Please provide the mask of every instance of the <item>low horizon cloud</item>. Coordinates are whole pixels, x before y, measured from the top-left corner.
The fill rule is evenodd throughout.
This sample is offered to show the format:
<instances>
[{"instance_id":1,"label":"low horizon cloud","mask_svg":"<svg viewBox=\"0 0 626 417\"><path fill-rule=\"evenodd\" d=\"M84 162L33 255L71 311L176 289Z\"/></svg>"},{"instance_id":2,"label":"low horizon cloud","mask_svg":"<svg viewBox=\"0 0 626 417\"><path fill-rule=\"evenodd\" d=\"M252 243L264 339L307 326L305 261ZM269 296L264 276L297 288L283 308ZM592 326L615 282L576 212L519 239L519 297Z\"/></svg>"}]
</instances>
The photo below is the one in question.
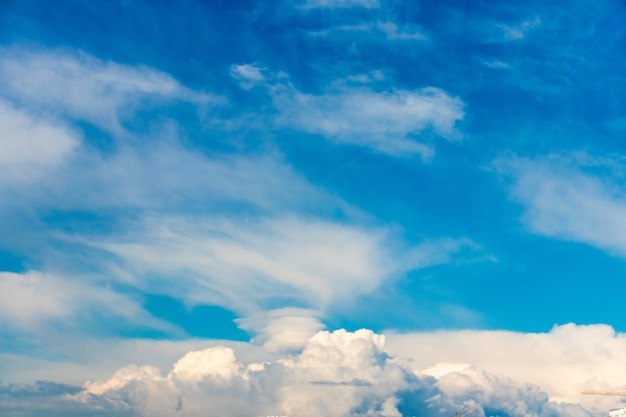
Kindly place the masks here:
<instances>
[{"instance_id":1,"label":"low horizon cloud","mask_svg":"<svg viewBox=\"0 0 626 417\"><path fill-rule=\"evenodd\" d=\"M160 416L178 415L192 417L206 414L230 416L286 415L371 416L394 417L411 415L427 417L449 415L463 408L476 409L479 416L515 416L540 417L559 415L587 417L609 406L606 400L580 397L580 387L612 389L619 373L614 363L603 370L589 361L578 363L577 370L595 373L577 381L559 362L575 355L590 357L588 349L596 349L609 338L618 350L626 344L626 337L605 326L576 326L572 324L556 327L549 333L538 334L486 331L439 332L383 335L364 329L352 332L341 329L333 331L322 330L312 335L300 350L290 353L272 354L257 362L258 354L244 354L244 362L238 356L242 346L215 345L208 348L190 351L174 362L168 373L152 365L130 365L117 369L109 379L86 381L82 387L42 381L32 385L0 386L0 397L15 411L31 400L41 408L47 400L59 404L57 412L95 413L99 415ZM477 352L498 344L510 346L510 352L500 349L492 362L493 354L476 357ZM616 357L606 355L602 358L606 365ZM529 363L538 358L543 364L530 367ZM483 365L474 365L457 359L470 359ZM602 338L585 344L593 336ZM544 377L531 382L532 375ZM570 396L557 396L569 392Z\"/></svg>"}]
</instances>

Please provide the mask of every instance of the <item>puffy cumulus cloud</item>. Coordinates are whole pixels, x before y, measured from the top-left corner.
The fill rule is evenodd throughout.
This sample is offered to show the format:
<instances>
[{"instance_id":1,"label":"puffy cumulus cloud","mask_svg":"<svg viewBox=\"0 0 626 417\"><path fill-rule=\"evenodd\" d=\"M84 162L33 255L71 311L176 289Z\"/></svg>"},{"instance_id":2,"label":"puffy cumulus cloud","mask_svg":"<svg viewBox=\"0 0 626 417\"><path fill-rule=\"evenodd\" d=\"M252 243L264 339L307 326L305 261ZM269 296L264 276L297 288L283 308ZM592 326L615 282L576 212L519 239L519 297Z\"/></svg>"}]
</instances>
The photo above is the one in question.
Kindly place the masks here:
<instances>
[{"instance_id":1,"label":"puffy cumulus cloud","mask_svg":"<svg viewBox=\"0 0 626 417\"><path fill-rule=\"evenodd\" d=\"M272 87L271 92L275 106L280 113L277 120L281 124L287 127L322 136L335 142L362 146L384 154L395 156L418 155L427 160L433 156L434 150L419 137L427 131L432 131L438 136L451 140L455 140L461 137L454 124L464 117L463 102L458 98L450 96L442 90L431 87L415 90L401 90L377 91L367 87L349 86L340 86L321 95L314 95L301 92L288 84L280 84Z\"/></svg>"},{"instance_id":2,"label":"puffy cumulus cloud","mask_svg":"<svg viewBox=\"0 0 626 417\"><path fill-rule=\"evenodd\" d=\"M413 369L422 370L434 366L444 358L449 362L471 364L490 373L505 375L517 383L528 383L541 388L554 402L580 403L597 412L615 407L616 399L580 395L583 390L602 390L625 391L622 368L626 365L626 335L615 331L608 325L580 325L568 324L554 327L549 333L528 333L501 331L442 331L431 333L387 334L388 351L394 355L411 357ZM464 372L465 366L434 368L427 372L438 378L447 373Z\"/></svg>"},{"instance_id":3,"label":"puffy cumulus cloud","mask_svg":"<svg viewBox=\"0 0 626 417\"><path fill-rule=\"evenodd\" d=\"M49 112L90 122L115 133L123 132L122 122L137 106L173 99L188 101L198 104L218 101L215 97L190 90L168 75L153 69L141 66L134 67L103 61L83 53L71 51L42 51L14 48L0 50L0 83L4 95L21 104Z\"/></svg>"},{"instance_id":4,"label":"puffy cumulus cloud","mask_svg":"<svg viewBox=\"0 0 626 417\"><path fill-rule=\"evenodd\" d=\"M330 382L338 384L372 384L376 382L376 378L380 372L388 357L384 352L385 341L384 336L373 333L371 330L363 329L351 333L342 329L334 332L323 331L316 334L309 340L297 361L286 362L287 366L303 371L302 378L306 378L312 382Z\"/></svg>"},{"instance_id":5,"label":"puffy cumulus cloud","mask_svg":"<svg viewBox=\"0 0 626 417\"><path fill-rule=\"evenodd\" d=\"M390 356L386 349L384 336L362 328L354 333L343 330L319 332L309 339L301 352L258 361L242 361L230 347L218 346L189 352L177 361L167 375L150 365L123 367L107 380L86 382L81 391L75 388L50 391L48 397L59 404L59 410L81 409L84 413L97 411L105 415L162 416L180 415L190 417L204 415L242 416L283 415L290 416L307 415L388 417L417 416L432 417L449 414L464 407L476 408L479 415L542 417L557 415L586 416L590 415L576 404L552 402L539 388L469 365L444 363L419 370L413 359ZM3 390L7 403L17 401L15 396Z\"/></svg>"},{"instance_id":6,"label":"puffy cumulus cloud","mask_svg":"<svg viewBox=\"0 0 626 417\"><path fill-rule=\"evenodd\" d=\"M510 195L513 200L522 204L524 208L523 221L535 233L560 239L582 242L626 257L626 200L624 196L623 175L623 161L615 158L596 158L584 153L566 155L553 155L543 158L532 159L512 157L504 157L495 161L494 165L497 170L511 179Z\"/></svg>"},{"instance_id":7,"label":"puffy cumulus cloud","mask_svg":"<svg viewBox=\"0 0 626 417\"><path fill-rule=\"evenodd\" d=\"M62 124L36 117L17 109L0 99L0 188L7 185L14 185L22 183L30 183L41 178L46 173L62 164L80 143L78 135Z\"/></svg>"},{"instance_id":8,"label":"puffy cumulus cloud","mask_svg":"<svg viewBox=\"0 0 626 417\"><path fill-rule=\"evenodd\" d=\"M163 377L155 368L131 366L121 369L109 381L87 382L84 391L74 396L77 401L109 401L121 410L132 410L141 415L170 415L175 411L188 416L210 413L229 416L246 415L308 415L318 413L341 416L355 415L377 415L394 416L398 414L394 392L411 384L411 377L397 364L384 354L384 337L367 330L360 330L353 333L340 330L333 332L321 332L313 336L300 354L275 359L269 362L244 364L236 359L231 349L218 346L200 351L190 352L178 361L167 375Z\"/></svg>"},{"instance_id":9,"label":"puffy cumulus cloud","mask_svg":"<svg viewBox=\"0 0 626 417\"><path fill-rule=\"evenodd\" d=\"M421 373L436 377L435 385L443 394L451 405L456 404L462 404L470 410L481 408L486 415L525 416L540 416L563 415L582 417L586 417L590 414L578 404L550 402L547 394L541 391L539 387L525 383L519 383L507 377L487 372L470 365L442 363L426 369Z\"/></svg>"},{"instance_id":10,"label":"puffy cumulus cloud","mask_svg":"<svg viewBox=\"0 0 626 417\"><path fill-rule=\"evenodd\" d=\"M2 344L0 351L0 374L4 383L9 382L17 384L28 384L38 380L48 380L73 385L82 385L86 379L97 380L108 379L115 371L131 363L143 365L150 364L160 369L168 369L188 351L199 351L215 346L224 346L233 349L238 359L247 362L262 362L272 359L272 354L265 351L257 344L228 340L191 338L171 339L104 337L96 335L64 330L53 332L47 325L48 332L36 334L44 339L42 344L33 346L27 345L28 339L24 338L18 341L22 344L22 351L7 351L6 347L15 346L15 340L10 333L1 340ZM47 347L46 356L33 355L33 349L43 352L42 345Z\"/></svg>"}]
</instances>

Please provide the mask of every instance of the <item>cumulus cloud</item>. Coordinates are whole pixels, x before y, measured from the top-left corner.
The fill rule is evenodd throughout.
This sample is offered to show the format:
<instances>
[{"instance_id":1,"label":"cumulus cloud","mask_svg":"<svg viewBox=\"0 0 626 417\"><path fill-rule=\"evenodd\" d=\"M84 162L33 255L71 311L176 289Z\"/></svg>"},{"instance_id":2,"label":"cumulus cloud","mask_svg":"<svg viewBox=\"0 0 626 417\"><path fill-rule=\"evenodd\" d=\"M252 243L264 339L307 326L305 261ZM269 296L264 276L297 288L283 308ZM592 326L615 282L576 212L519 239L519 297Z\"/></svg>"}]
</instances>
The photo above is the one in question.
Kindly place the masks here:
<instances>
[{"instance_id":1,"label":"cumulus cloud","mask_svg":"<svg viewBox=\"0 0 626 417\"><path fill-rule=\"evenodd\" d=\"M79 405L82 412L99 411L103 415L168 416L174 413L190 417L209 414L229 416L254 415L283 415L374 416L395 417L419 415L425 417L448 415L464 407L476 408L479 415L542 417L553 415L589 416L578 404L551 401L542 389L478 367L464 364L442 363L419 369L414 361L419 359L419 343L411 357L392 357L386 347L385 336L362 329L355 332L341 330L319 332L310 338L301 352L260 361L240 359L234 349L224 346L216 346L189 352L176 361L167 374L150 365L130 365L116 371L113 376L105 380L86 382L80 391L74 387L51 390L44 395L58 403L61 410L71 410ZM17 403L17 396L0 389L7 403Z\"/></svg>"},{"instance_id":2,"label":"cumulus cloud","mask_svg":"<svg viewBox=\"0 0 626 417\"><path fill-rule=\"evenodd\" d=\"M154 368L130 366L119 370L110 380L85 383L85 391L74 396L77 401L92 401L96 398L116 403L118 408L136 411L140 415L168 415L175 411L191 416L211 412L222 415L308 415L319 413L336 416L381 414L390 416L397 415L396 401L390 400L399 388L409 387L411 378L397 364L384 353L384 337L367 330L360 330L354 333L339 330L334 332L321 332L312 337L300 354L276 359L269 362L244 364L237 359L232 349L218 346L200 351L190 352L178 361L167 375L163 376Z\"/></svg>"},{"instance_id":3,"label":"cumulus cloud","mask_svg":"<svg viewBox=\"0 0 626 417\"><path fill-rule=\"evenodd\" d=\"M167 74L142 66L133 67L112 62L103 61L83 53L63 51L32 51L20 49L5 49L0 52L0 83L4 95L21 104L36 108L42 111L87 121L115 133L124 132L123 121L140 106L167 100L182 100L198 104L218 101L215 97L188 89Z\"/></svg>"},{"instance_id":4,"label":"cumulus cloud","mask_svg":"<svg viewBox=\"0 0 626 417\"><path fill-rule=\"evenodd\" d=\"M626 387L621 369L626 365L626 358L623 353L626 349L626 335L606 325L580 325L569 324L555 327L548 333L526 333L506 331L478 331L468 330L399 334L387 333L388 351L393 355L411 357L413 369L420 370L431 368L427 373L439 379L443 374L453 372L468 373L462 370L469 365L442 367L435 367L444 357L447 362L461 364L470 364L489 373L505 375L517 384L526 383L539 387L555 402L581 403L596 411L614 408L616 404L615 399L580 395L584 389L623 391ZM451 385L463 387L458 381Z\"/></svg>"},{"instance_id":5,"label":"cumulus cloud","mask_svg":"<svg viewBox=\"0 0 626 417\"><path fill-rule=\"evenodd\" d=\"M582 242L626 257L626 201L622 183L622 161L612 158L595 158L586 154L581 153L568 155L554 155L549 157L533 159L509 157L500 158L494 163L497 170L512 179L510 195L513 200L522 204L524 208L523 220L530 230L536 233L561 239Z\"/></svg>"}]
</instances>

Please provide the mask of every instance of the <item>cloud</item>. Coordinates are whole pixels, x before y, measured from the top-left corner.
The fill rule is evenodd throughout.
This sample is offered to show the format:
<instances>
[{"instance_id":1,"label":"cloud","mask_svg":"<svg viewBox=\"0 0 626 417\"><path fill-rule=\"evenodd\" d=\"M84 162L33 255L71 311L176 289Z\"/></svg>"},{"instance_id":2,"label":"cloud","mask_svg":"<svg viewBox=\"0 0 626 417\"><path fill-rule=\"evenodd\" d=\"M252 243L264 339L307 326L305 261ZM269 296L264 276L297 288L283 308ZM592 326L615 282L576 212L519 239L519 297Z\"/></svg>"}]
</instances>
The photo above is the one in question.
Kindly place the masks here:
<instances>
[{"instance_id":1,"label":"cloud","mask_svg":"<svg viewBox=\"0 0 626 417\"><path fill-rule=\"evenodd\" d=\"M233 64L230 68L230 76L239 81L239 85L244 89L248 90L259 84L265 84L267 69L259 66L256 64L243 64L239 65Z\"/></svg>"},{"instance_id":2,"label":"cloud","mask_svg":"<svg viewBox=\"0 0 626 417\"><path fill-rule=\"evenodd\" d=\"M463 102L459 99L450 96L440 89L430 87L417 90L400 90L378 91L365 87L340 86L321 95L314 95L301 92L287 84L274 85L271 91L274 105L279 112L277 122L283 126L321 136L335 142L360 146L391 156L405 156L418 155L427 160L431 158L434 152L430 146L420 141L421 135L429 131L448 140L455 140L461 137L454 124L464 117Z\"/></svg>"},{"instance_id":3,"label":"cloud","mask_svg":"<svg viewBox=\"0 0 626 417\"><path fill-rule=\"evenodd\" d=\"M340 24L323 29L311 31L307 31L307 34L312 37L332 37L336 40L346 37L353 42L355 35L360 33L367 36L362 40L373 40L382 38L387 41L425 41L429 38L422 27L411 24L406 24L400 27L398 24L390 20L380 20L374 22L351 24Z\"/></svg>"},{"instance_id":4,"label":"cloud","mask_svg":"<svg viewBox=\"0 0 626 417\"><path fill-rule=\"evenodd\" d=\"M246 317L235 319L238 326L244 330L251 331L255 336L251 341L262 345L265 350L270 352L293 351L301 350L305 346L308 339L317 332L325 327L320 320L323 313L315 310L289 307L259 313Z\"/></svg>"},{"instance_id":5,"label":"cloud","mask_svg":"<svg viewBox=\"0 0 626 417\"><path fill-rule=\"evenodd\" d=\"M456 371L468 374L463 369L469 365L445 367L435 365L443 361L460 364L470 364L489 373L504 375L519 384L526 383L540 388L554 402L580 403L593 410L608 409L615 406L615 399L580 395L581 391L588 389L623 391L625 387L622 369L626 364L626 357L622 354L626 348L626 334L618 333L608 325L580 325L569 324L555 327L546 333L526 333L507 331L492 331L466 330L400 334L387 333L388 351L393 355L412 358L412 368L417 371L432 368L425 372L440 379L444 373ZM454 381L451 386L462 387L461 381Z\"/></svg>"},{"instance_id":6,"label":"cloud","mask_svg":"<svg viewBox=\"0 0 626 417\"><path fill-rule=\"evenodd\" d=\"M320 136L337 143L361 146L377 152L397 157L419 155L426 161L433 156L434 150L429 143L432 135L454 141L463 137L454 124L464 118L464 103L457 97L452 97L441 89L430 87L413 90L380 88L383 83L387 84L383 72L373 71L368 74L357 74L334 82L319 94L311 94L300 91L292 84L285 73L273 74L255 64L231 65L231 75L246 91L256 86L265 86L277 115L266 121L277 126ZM396 30L395 25L382 25L389 30ZM393 36L410 36L397 33ZM369 86L376 83L381 85Z\"/></svg>"},{"instance_id":7,"label":"cloud","mask_svg":"<svg viewBox=\"0 0 626 417\"><path fill-rule=\"evenodd\" d=\"M378 22L377 27L379 30L386 34L388 40L426 40L427 37L420 28L416 27L409 27L399 28L397 24L391 21L384 22Z\"/></svg>"},{"instance_id":8,"label":"cloud","mask_svg":"<svg viewBox=\"0 0 626 417\"><path fill-rule=\"evenodd\" d=\"M184 331L151 316L142 306L145 294L165 294L187 305L219 305L240 315L239 325L251 331L268 354L292 354L304 347L311 336L323 328L322 321L338 307L390 284L410 270L448 261L462 247L472 246L466 239L430 239L421 245L407 244L395 233L329 192L311 184L277 153L263 152L236 155L217 151L210 153L182 141L173 123L161 123L154 135L125 129L138 109L163 101L184 100L198 106L210 99L205 94L188 89L168 75L149 68L127 66L69 52L32 52L14 49L1 51L0 76L3 98L0 117L8 134L1 139L0 169L15 168L11 182L23 174L16 189L0 188L2 214L12 221L1 224L0 247L8 248L38 267L21 272L0 272L0 323L8 333L3 346L18 345L20 353L0 353L2 374L24 378L42 373L76 378L92 367L101 371L125 356L121 347L111 354L112 335L143 334L184 338ZM240 82L266 83L271 96L281 107L282 126L328 136L334 140L357 144L367 121L375 137L371 149L391 149L377 142L390 133L395 147L423 149L407 136L430 129L441 135L454 136L454 120L462 115L461 102L436 89L379 92L365 87L338 86L326 95L305 95L257 65L232 67ZM161 396L180 408L178 391L170 389L181 379L197 388L191 396L204 405L202 385L221 386L211 372L198 374L192 385L191 368L219 366L234 373L221 382L249 390L247 375L260 375L263 361L250 368L222 351L186 357L168 377L140 364L117 375L120 385L81 396L82 405L93 405L98 412L161 412L148 403L136 409L127 402ZM326 396L332 384L345 385L346 403L336 407L353 407L352 389L365 381L355 370L355 382L318 380L293 388L293 396L306 396L308 388ZM288 393L264 387L265 381L256 379L260 404L273 404ZM78 135L84 121L113 139L106 150L86 134ZM290 375L302 366L299 361L273 364L267 368ZM393 416L396 400L382 397L373 407ZM305 115L311 110L320 114L323 130L315 130L315 120ZM373 105L367 118L359 114L358 105ZM447 103L454 107L452 116L444 115ZM329 113L324 106L333 106L340 114ZM225 405L233 398L213 398ZM343 116L356 126L341 125ZM15 239L28 241L16 249ZM289 109L290 99L301 107ZM289 410L308 406L294 403ZM115 390L116 397L102 397Z\"/></svg>"},{"instance_id":9,"label":"cloud","mask_svg":"<svg viewBox=\"0 0 626 417\"><path fill-rule=\"evenodd\" d=\"M163 138L154 137L152 143L140 142L134 145L121 145L113 152L104 153L92 148L83 149L54 174L22 190L21 196L32 200L30 204L61 209L75 209L102 210L118 208L170 211L183 210L185 206L202 204L216 211L223 211L231 206L245 207L259 211L288 211L308 206L313 210L324 211L326 206L349 209L348 205L327 195L309 183L277 155L270 154L252 155L215 154L209 157Z\"/></svg>"},{"instance_id":10,"label":"cloud","mask_svg":"<svg viewBox=\"0 0 626 417\"><path fill-rule=\"evenodd\" d=\"M133 115L135 109L160 103L165 101L180 100L197 104L206 103L218 103L218 99L210 95L190 90L168 75L153 69L141 66L134 67L100 60L84 53L63 51L39 51L15 48L0 50L0 85L5 96L22 105L45 112L87 121L116 134L124 133L123 123Z\"/></svg>"},{"instance_id":11,"label":"cloud","mask_svg":"<svg viewBox=\"0 0 626 417\"><path fill-rule=\"evenodd\" d=\"M524 39L529 32L535 28L541 25L541 19L538 17L536 17L531 20L524 21L519 24L515 25L498 24L497 26L502 32L504 39L508 41L515 41Z\"/></svg>"},{"instance_id":12,"label":"cloud","mask_svg":"<svg viewBox=\"0 0 626 417\"><path fill-rule=\"evenodd\" d=\"M379 0L306 0L305 3L300 6L301 8L306 10L310 9L323 8L329 9L346 8L360 7L365 8L376 8L380 7Z\"/></svg>"},{"instance_id":13,"label":"cloud","mask_svg":"<svg viewBox=\"0 0 626 417\"><path fill-rule=\"evenodd\" d=\"M86 382L79 393L75 387L47 390L46 399L60 401L59 410L71 410L79 405L82 412L99 411L106 415L167 416L176 413L191 417L209 413L227 416L250 415L281 415L376 416L393 417L417 415L428 417L450 414L464 407L478 408L478 415L491 415L541 417L562 414L580 417L590 415L577 404L551 401L542 389L471 365L443 363L420 369L416 366L424 347L418 343L410 357L392 357L386 347L385 337L363 328L353 333L342 330L319 332L310 338L300 353L275 357L259 362L252 358L243 362L231 347L217 346L189 352L176 361L169 372L164 374L154 366L130 365L120 369L106 380ZM20 400L6 389L1 390L6 403L14 403ZM419 335L413 335L412 342L419 342ZM436 338L441 333L429 335Z\"/></svg>"},{"instance_id":14,"label":"cloud","mask_svg":"<svg viewBox=\"0 0 626 417\"><path fill-rule=\"evenodd\" d=\"M59 123L39 118L16 109L9 104L0 100L0 188L6 185L16 185L22 182L32 182L41 178L44 173L61 165L80 144L80 139L77 134L67 127Z\"/></svg>"},{"instance_id":15,"label":"cloud","mask_svg":"<svg viewBox=\"0 0 626 417\"><path fill-rule=\"evenodd\" d=\"M566 156L554 155L549 157L533 159L509 157L499 159L494 163L497 170L511 178L510 196L513 200L522 204L524 208L523 220L530 230L538 234L565 240L582 242L621 256L626 256L626 229L622 225L626 224L626 203L623 190L621 161L613 158L596 158L583 153Z\"/></svg>"},{"instance_id":16,"label":"cloud","mask_svg":"<svg viewBox=\"0 0 626 417\"><path fill-rule=\"evenodd\" d=\"M444 240L429 242L422 246L406 247L391 234L382 229L370 228L307 217L279 216L275 217L221 218L173 218L160 217L148 220L137 228L117 238L112 236L91 244L116 256L120 262L115 271L126 271L118 279L127 279L133 285L146 291L167 293L191 304L208 304L221 305L244 315L265 310L277 305L328 310L336 303L354 299L375 290L385 282L409 270L445 261L467 243Z\"/></svg>"},{"instance_id":17,"label":"cloud","mask_svg":"<svg viewBox=\"0 0 626 417\"><path fill-rule=\"evenodd\" d=\"M75 331L77 327L84 326L88 327L95 317L107 319L122 320L128 324L140 325L163 331L172 331L172 326L154 319L140 307L138 301L117 292L101 284L87 284L83 277L61 277L36 271L22 273L0 272L0 323L6 328L21 332L49 331L53 327Z\"/></svg>"},{"instance_id":18,"label":"cloud","mask_svg":"<svg viewBox=\"0 0 626 417\"><path fill-rule=\"evenodd\" d=\"M263 362L272 359L272 355L264 351L256 344L216 339L180 338L160 339L140 337L122 337L61 329L57 331L48 328L49 331L36 333L38 345L28 345L32 338L24 337L19 340L20 350L10 350L11 334L5 334L3 341L4 346L0 353L0 373L3 382L9 382L17 384L29 384L37 380L55 381L73 385L82 385L86 379L94 380L107 379L117 370L131 363L156 366L161 369L167 369L188 351L199 351L214 346L225 346L236 350L239 360ZM5 349L8 343L9 350Z\"/></svg>"}]
</instances>

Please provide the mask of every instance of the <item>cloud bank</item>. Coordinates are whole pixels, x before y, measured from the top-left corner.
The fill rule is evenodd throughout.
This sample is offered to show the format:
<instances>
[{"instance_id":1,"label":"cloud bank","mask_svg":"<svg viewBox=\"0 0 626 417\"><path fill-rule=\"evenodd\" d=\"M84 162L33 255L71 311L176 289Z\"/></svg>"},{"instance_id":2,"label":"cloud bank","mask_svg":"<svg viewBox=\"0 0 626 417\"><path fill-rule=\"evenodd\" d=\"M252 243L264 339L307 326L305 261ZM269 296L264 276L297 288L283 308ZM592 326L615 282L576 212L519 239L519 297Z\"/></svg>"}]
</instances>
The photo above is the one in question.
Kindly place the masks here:
<instances>
[{"instance_id":1,"label":"cloud bank","mask_svg":"<svg viewBox=\"0 0 626 417\"><path fill-rule=\"evenodd\" d=\"M354 333L343 330L318 332L309 339L303 349L297 353L276 356L261 362L240 360L232 347L218 346L189 352L176 361L166 375L152 365L130 365L120 369L107 380L87 381L82 388L49 384L54 390L47 392L40 387L41 395L62 404L65 410L79 409L83 412L96 412L102 415L162 416L180 415L189 417L209 414L230 416L286 415L369 416L397 417L417 415L427 417L449 415L464 407L476 408L479 415L542 417L554 415L590 416L581 406L567 401L554 401L541 387L517 381L499 372L490 372L479 367L462 363L441 362L427 367L420 367L421 354L434 346L443 347L441 337L454 338L454 334L410 335L410 340L411 357L391 356L384 336L362 328ZM32 399L35 386L11 386L2 391L3 399L16 409L24 398ZM595 329L567 326L539 337L557 342L567 333L586 332ZM479 343L485 342L485 337L507 342L493 333L467 332L462 336ZM520 334L511 336L521 341L531 336ZM566 377L552 374L555 379ZM518 351L528 347L520 346Z\"/></svg>"}]
</instances>

